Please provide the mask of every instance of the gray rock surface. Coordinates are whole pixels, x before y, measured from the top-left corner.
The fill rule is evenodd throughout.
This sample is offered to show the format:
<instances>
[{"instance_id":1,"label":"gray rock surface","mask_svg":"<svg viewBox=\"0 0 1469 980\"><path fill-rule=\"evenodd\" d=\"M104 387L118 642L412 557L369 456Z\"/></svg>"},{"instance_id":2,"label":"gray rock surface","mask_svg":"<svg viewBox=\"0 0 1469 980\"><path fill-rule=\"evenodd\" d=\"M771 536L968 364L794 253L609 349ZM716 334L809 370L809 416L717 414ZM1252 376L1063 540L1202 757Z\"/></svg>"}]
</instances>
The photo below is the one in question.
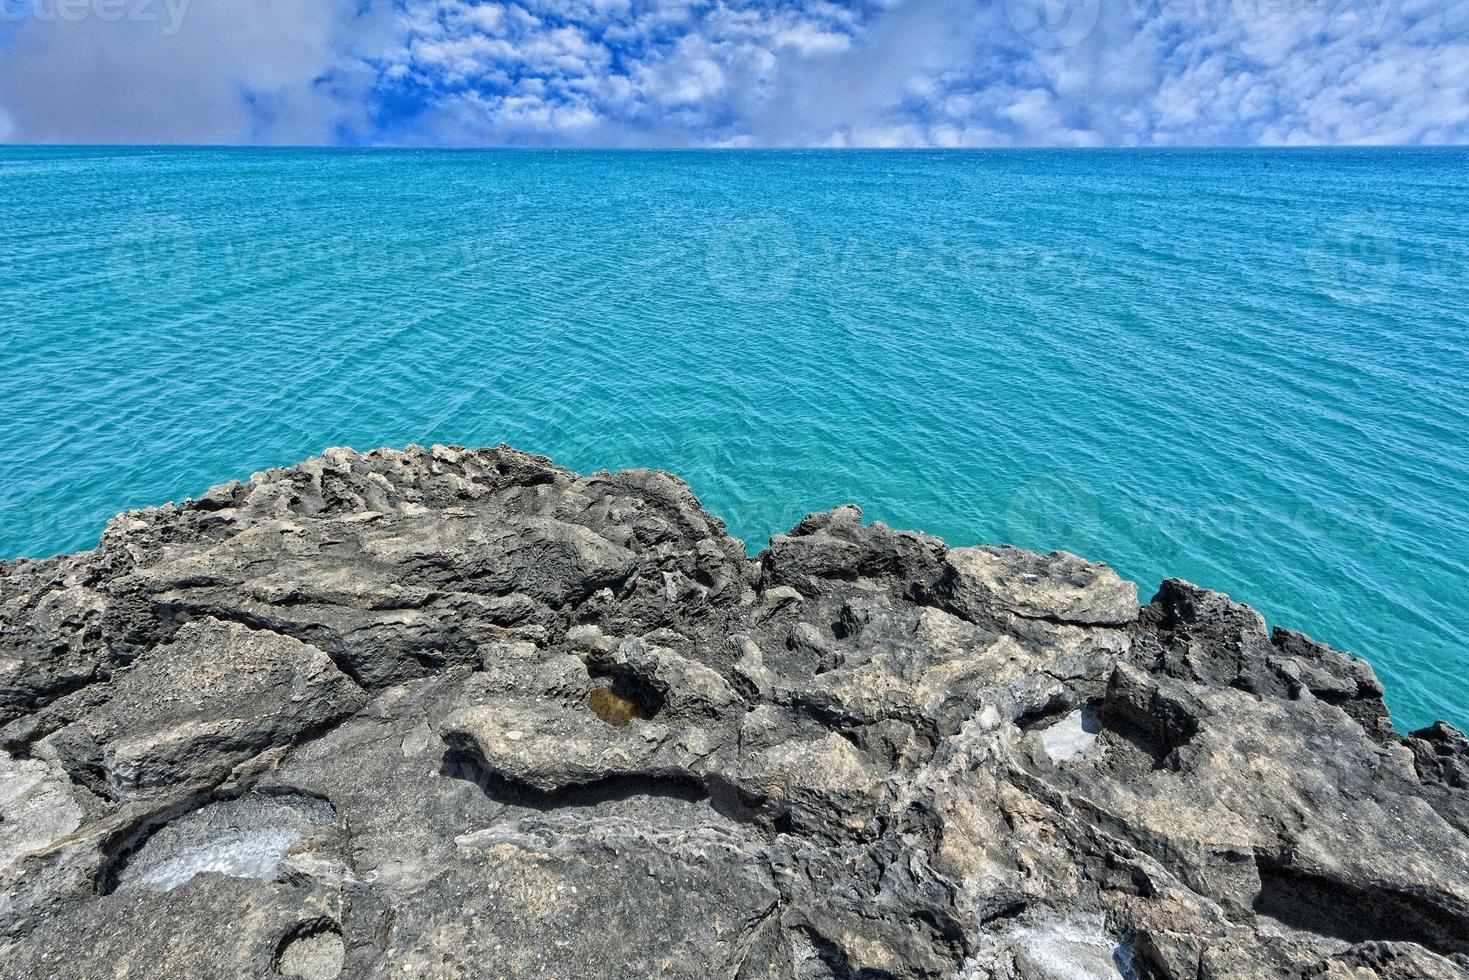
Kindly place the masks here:
<instances>
[{"instance_id":1,"label":"gray rock surface","mask_svg":"<svg viewBox=\"0 0 1469 980\"><path fill-rule=\"evenodd\" d=\"M1135 588L1098 563L1007 548L949 548L933 537L864 524L855 506L809 516L753 560L675 477L645 470L580 476L518 450L410 449L403 452L338 450L183 502L114 518L94 552L0 565L0 976L154 977L919 978L1408 978L1469 976L1469 740L1445 723L1407 737L1394 732L1368 664L1265 621L1228 597L1172 579L1140 610Z\"/></svg>"}]
</instances>

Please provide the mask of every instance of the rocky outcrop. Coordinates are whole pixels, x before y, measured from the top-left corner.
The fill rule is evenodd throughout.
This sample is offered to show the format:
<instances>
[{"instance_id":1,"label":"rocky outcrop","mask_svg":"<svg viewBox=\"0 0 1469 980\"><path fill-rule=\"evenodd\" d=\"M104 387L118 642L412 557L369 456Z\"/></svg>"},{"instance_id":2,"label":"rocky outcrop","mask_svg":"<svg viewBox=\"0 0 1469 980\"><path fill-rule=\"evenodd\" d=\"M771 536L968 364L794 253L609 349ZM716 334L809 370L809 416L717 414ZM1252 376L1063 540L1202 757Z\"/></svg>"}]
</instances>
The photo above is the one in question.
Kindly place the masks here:
<instances>
[{"instance_id":1,"label":"rocky outcrop","mask_svg":"<svg viewBox=\"0 0 1469 980\"><path fill-rule=\"evenodd\" d=\"M933 537L863 523L855 506L809 516L753 560L675 477L645 470L579 476L515 449L339 451L212 490L196 500L114 518L94 552L0 565L0 970L5 976L727 978L1401 978L1469 976L1469 741L1445 723L1407 737L1394 732L1369 665L1285 629L1221 595L1172 579L1140 610L1134 586L1098 563L1007 548L949 548Z\"/></svg>"}]
</instances>

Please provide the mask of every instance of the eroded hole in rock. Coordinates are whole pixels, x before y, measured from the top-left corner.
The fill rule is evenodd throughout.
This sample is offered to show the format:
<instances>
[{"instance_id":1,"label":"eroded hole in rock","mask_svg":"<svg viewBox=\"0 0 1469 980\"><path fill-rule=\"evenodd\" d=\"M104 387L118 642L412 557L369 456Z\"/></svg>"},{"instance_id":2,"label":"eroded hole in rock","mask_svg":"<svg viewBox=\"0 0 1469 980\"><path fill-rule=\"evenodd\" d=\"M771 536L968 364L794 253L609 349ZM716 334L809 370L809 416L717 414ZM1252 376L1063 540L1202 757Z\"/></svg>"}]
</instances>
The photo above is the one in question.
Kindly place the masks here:
<instances>
[{"instance_id":1,"label":"eroded hole in rock","mask_svg":"<svg viewBox=\"0 0 1469 980\"><path fill-rule=\"evenodd\" d=\"M1264 857L1257 859L1262 887L1254 905L1255 911L1291 927L1353 943L1373 941L1413 942L1442 955L1469 954L1469 909L1459 915L1421 896L1385 888L1363 888L1321 876Z\"/></svg>"},{"instance_id":2,"label":"eroded hole in rock","mask_svg":"<svg viewBox=\"0 0 1469 980\"><path fill-rule=\"evenodd\" d=\"M181 886L197 874L212 872L243 878L273 879L287 851L319 828L335 822L335 810L327 801L299 793L270 794L252 793L237 798L212 802L178 817L130 841L98 882L99 892L140 890L166 892Z\"/></svg>"},{"instance_id":3,"label":"eroded hole in rock","mask_svg":"<svg viewBox=\"0 0 1469 980\"><path fill-rule=\"evenodd\" d=\"M1027 731L1048 726L1060 720L1076 707L1076 702L1064 693L1055 693L1045 702L1022 712L1014 719L1015 725L1022 730Z\"/></svg>"},{"instance_id":4,"label":"eroded hole in rock","mask_svg":"<svg viewBox=\"0 0 1469 980\"><path fill-rule=\"evenodd\" d=\"M1161 699L1155 699L1140 706L1111 700L1104 701L1094 717L1104 730L1114 736L1110 743L1119 773L1128 768L1128 761L1136 762L1143 769L1159 770L1178 767L1179 759L1176 754L1198 736L1200 729L1198 720L1171 703ZM1129 749L1136 758L1129 761Z\"/></svg>"},{"instance_id":5,"label":"eroded hole in rock","mask_svg":"<svg viewBox=\"0 0 1469 980\"><path fill-rule=\"evenodd\" d=\"M300 978L304 980L332 980L341 974L345 958L345 948L340 931L335 923L324 920L299 925L284 937L278 947L275 959L275 970L282 976Z\"/></svg>"},{"instance_id":6,"label":"eroded hole in rock","mask_svg":"<svg viewBox=\"0 0 1469 980\"><path fill-rule=\"evenodd\" d=\"M754 812L732 787L716 780L708 786L693 777L630 775L610 776L590 782L548 791L540 790L505 778L487 770L475 751L451 747L444 756L440 774L472 783L493 801L506 806L545 813L568 810L619 810L640 809L645 802L649 809L666 815L674 809L703 808L709 815L740 823L753 823Z\"/></svg>"},{"instance_id":7,"label":"eroded hole in rock","mask_svg":"<svg viewBox=\"0 0 1469 980\"><path fill-rule=\"evenodd\" d=\"M594 689L588 696L588 706L599 719L614 727L625 727L635 720L651 720L662 707L662 698L649 689L620 680L615 680L612 684Z\"/></svg>"}]
</instances>

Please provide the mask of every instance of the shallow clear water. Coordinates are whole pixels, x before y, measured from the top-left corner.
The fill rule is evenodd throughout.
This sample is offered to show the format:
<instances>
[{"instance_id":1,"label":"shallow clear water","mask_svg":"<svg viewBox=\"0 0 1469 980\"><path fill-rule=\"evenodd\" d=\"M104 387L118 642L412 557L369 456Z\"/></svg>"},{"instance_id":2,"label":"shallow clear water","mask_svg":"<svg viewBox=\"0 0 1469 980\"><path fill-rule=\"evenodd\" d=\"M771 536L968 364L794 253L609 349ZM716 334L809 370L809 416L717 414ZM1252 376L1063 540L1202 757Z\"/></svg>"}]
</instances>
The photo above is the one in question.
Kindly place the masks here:
<instances>
[{"instance_id":1,"label":"shallow clear water","mask_svg":"<svg viewBox=\"0 0 1469 980\"><path fill-rule=\"evenodd\" d=\"M643 464L675 470L754 547L812 510L857 500L870 517L939 534L954 543L1004 541L1102 558L1150 590L1167 574L1226 590L1276 621L1373 658L1403 727L1442 717L1469 726L1469 281L1469 153L1464 150L694 153L0 149L0 556L40 555L90 546L112 512L171 499L336 445L509 442L582 470Z\"/></svg>"}]
</instances>

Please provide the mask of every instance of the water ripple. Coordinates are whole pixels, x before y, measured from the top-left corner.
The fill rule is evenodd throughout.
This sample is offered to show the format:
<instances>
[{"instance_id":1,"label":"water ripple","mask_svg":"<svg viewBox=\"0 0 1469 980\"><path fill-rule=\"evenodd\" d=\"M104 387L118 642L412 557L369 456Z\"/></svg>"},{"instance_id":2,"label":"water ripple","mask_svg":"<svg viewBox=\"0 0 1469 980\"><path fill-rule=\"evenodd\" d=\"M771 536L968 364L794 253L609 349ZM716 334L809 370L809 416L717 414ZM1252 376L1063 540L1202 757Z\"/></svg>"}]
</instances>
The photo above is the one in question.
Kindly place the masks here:
<instances>
[{"instance_id":1,"label":"water ripple","mask_svg":"<svg viewBox=\"0 0 1469 980\"><path fill-rule=\"evenodd\" d=\"M37 555L89 546L111 513L176 497L335 445L513 442L583 470L643 464L676 470L754 548L810 510L856 499L874 519L970 541L1058 547L1107 560L1148 589L1171 573L1227 590L1279 621L1374 659L1400 723L1469 722L1469 331L1469 155L1463 151L661 153L23 149L0 148L0 399L0 556Z\"/></svg>"}]
</instances>

